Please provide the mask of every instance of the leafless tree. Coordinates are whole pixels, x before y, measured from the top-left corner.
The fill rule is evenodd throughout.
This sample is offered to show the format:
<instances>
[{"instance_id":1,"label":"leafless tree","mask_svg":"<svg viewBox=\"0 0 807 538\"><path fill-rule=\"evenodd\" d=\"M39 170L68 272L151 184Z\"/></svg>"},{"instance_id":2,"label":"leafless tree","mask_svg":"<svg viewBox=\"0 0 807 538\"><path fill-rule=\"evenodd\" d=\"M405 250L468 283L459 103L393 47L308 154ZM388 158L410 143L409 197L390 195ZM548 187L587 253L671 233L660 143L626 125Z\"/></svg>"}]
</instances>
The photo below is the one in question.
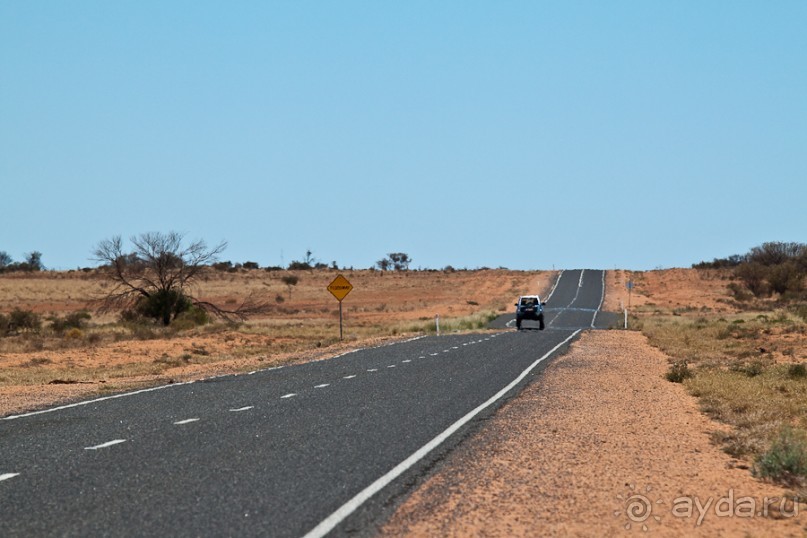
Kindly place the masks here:
<instances>
[{"instance_id":1,"label":"leafless tree","mask_svg":"<svg viewBox=\"0 0 807 538\"><path fill-rule=\"evenodd\" d=\"M151 232L129 238L135 250L128 252L124 251L124 243L120 235L101 241L94 251L94 259L102 264L100 269L115 285L100 301L101 311L117 310L132 310L143 316L159 320L165 325L169 325L177 316L195 306L224 319L244 319L250 315L266 311L269 304L252 296L247 297L237 309L226 309L193 296L192 285L206 267L217 261L217 257L227 246L225 241L209 249L204 239L185 244L183 234L175 232L163 233Z\"/></svg>"}]
</instances>

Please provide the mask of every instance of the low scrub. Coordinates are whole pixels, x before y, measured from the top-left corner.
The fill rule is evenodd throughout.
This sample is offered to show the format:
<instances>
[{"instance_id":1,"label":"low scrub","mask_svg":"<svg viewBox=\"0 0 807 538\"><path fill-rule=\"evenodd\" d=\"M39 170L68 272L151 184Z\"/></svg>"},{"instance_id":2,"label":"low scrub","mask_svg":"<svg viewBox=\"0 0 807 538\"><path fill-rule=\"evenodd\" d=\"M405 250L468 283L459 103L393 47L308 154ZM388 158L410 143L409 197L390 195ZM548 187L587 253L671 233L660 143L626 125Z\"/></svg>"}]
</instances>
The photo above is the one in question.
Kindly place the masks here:
<instances>
[{"instance_id":1,"label":"low scrub","mask_svg":"<svg viewBox=\"0 0 807 538\"><path fill-rule=\"evenodd\" d=\"M677 361L672 364L665 376L668 381L676 383L681 383L685 380L694 376L693 372L689 369L687 361Z\"/></svg>"},{"instance_id":2,"label":"low scrub","mask_svg":"<svg viewBox=\"0 0 807 538\"><path fill-rule=\"evenodd\" d=\"M74 312L61 317L54 315L48 318L50 322L50 327L56 334L62 334L71 329L83 329L87 326L87 322L92 318L91 314L85 310Z\"/></svg>"},{"instance_id":3,"label":"low scrub","mask_svg":"<svg viewBox=\"0 0 807 538\"><path fill-rule=\"evenodd\" d=\"M796 429L786 425L780 431L778 436L773 442L768 450L757 458L754 470L756 475L793 487L800 487L804 485L807 478L807 434L802 430Z\"/></svg>"}]
</instances>

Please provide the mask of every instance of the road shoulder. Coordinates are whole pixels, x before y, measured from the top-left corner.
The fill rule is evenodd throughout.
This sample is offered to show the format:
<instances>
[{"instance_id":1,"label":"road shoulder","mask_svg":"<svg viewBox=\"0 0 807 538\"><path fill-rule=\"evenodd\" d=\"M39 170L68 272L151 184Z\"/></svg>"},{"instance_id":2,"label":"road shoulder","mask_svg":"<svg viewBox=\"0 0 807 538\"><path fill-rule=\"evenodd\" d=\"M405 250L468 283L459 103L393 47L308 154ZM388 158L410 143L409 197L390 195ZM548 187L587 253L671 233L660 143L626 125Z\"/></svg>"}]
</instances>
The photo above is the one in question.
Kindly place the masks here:
<instances>
[{"instance_id":1,"label":"road shoulder","mask_svg":"<svg viewBox=\"0 0 807 538\"><path fill-rule=\"evenodd\" d=\"M701 414L694 399L679 385L664 380L668 357L648 344L642 334L622 331L594 331L583 334L567 354L557 359L516 398L505 405L474 436L459 446L436 472L405 500L379 532L382 536L551 536L632 535L652 531L655 536L803 536L807 517L791 504L775 501L785 492L780 488L754 480L747 469L710 443L710 432L722 427ZM767 503L768 516L750 515L752 508L760 512Z\"/></svg>"}]
</instances>

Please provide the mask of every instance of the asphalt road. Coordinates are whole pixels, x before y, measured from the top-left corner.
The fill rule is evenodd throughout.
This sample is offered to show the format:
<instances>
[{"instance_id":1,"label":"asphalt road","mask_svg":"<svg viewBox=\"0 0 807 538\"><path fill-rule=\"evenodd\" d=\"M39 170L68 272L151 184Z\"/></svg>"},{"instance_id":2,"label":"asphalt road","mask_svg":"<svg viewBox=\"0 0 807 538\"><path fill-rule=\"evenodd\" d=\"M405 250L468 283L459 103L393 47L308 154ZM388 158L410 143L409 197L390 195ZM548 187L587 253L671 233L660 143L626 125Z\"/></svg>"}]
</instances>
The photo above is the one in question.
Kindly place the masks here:
<instances>
[{"instance_id":1,"label":"asphalt road","mask_svg":"<svg viewBox=\"0 0 807 538\"><path fill-rule=\"evenodd\" d=\"M602 298L603 271L563 271L550 298L546 329L420 338L393 345L361 350L329 360L130 393L39 412L0 419L0 536L305 536L369 534L394 503L448 451L567 346L580 329L595 327Z\"/></svg>"}]
</instances>

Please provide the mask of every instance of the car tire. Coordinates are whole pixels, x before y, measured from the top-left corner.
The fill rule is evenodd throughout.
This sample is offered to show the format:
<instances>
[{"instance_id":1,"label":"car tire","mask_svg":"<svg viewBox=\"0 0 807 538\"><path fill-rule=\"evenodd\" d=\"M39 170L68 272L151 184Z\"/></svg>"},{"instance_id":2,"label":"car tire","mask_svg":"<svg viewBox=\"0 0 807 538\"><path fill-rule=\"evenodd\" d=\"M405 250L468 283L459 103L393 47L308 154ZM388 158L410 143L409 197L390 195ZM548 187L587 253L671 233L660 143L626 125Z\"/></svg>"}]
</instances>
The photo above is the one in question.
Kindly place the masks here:
<instances>
[{"instance_id":1,"label":"car tire","mask_svg":"<svg viewBox=\"0 0 807 538\"><path fill-rule=\"evenodd\" d=\"M516 320L516 326L517 330L521 330L522 319L518 318Z\"/></svg>"},{"instance_id":2,"label":"car tire","mask_svg":"<svg viewBox=\"0 0 807 538\"><path fill-rule=\"evenodd\" d=\"M545 325L543 313L539 318L539 328L540 330L544 330L545 329Z\"/></svg>"}]
</instances>

